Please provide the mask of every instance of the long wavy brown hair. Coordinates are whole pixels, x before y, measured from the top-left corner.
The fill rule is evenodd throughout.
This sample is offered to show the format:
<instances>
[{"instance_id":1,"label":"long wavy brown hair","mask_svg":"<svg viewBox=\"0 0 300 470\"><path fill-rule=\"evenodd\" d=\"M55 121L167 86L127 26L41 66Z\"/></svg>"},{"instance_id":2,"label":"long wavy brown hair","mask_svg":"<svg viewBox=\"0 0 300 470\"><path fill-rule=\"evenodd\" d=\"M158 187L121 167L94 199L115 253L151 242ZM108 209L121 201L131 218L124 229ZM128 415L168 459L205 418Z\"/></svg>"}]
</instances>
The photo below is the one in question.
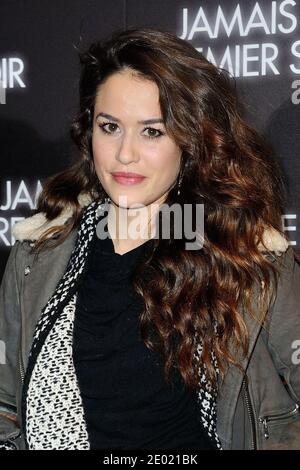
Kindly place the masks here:
<instances>
[{"instance_id":1,"label":"long wavy brown hair","mask_svg":"<svg viewBox=\"0 0 300 470\"><path fill-rule=\"evenodd\" d=\"M152 80L158 85L161 110L166 129L182 150L183 178L179 197L176 186L169 191L165 204L204 204L204 244L201 250L185 250L183 240L157 238L151 252L136 269L132 278L134 288L144 301L144 308L140 318L140 328L142 339L147 347L160 353L164 360L165 376L168 381L173 367L178 369L186 385L191 389L197 388L200 361L195 363L195 354L199 337L203 343L201 359L212 382L216 384L218 368L222 379L229 364L241 367L237 358L248 355L249 337L244 317L245 313L253 316L262 324L277 288L278 267L264 254L259 248L265 228L274 228L287 239L282 226L282 215L286 202L286 179L270 144L242 118L243 106L238 101L234 79L227 71L212 64L190 44L170 32L149 28L130 28L125 31L118 30L110 37L92 44L87 50L79 51L81 70L79 89L80 100L78 113L71 125L70 133L77 150L76 160L63 171L47 179L38 201L37 212L43 211L49 220L54 220L68 204L73 210L73 215L65 225L52 227L38 240L33 249L38 252L45 247L58 245L78 226L83 210L77 199L80 192L87 192L93 200L101 201L107 196L95 172L91 143L95 97L98 89L108 77L129 66L139 77ZM216 353L217 369L213 361L212 351Z\"/></svg>"}]
</instances>

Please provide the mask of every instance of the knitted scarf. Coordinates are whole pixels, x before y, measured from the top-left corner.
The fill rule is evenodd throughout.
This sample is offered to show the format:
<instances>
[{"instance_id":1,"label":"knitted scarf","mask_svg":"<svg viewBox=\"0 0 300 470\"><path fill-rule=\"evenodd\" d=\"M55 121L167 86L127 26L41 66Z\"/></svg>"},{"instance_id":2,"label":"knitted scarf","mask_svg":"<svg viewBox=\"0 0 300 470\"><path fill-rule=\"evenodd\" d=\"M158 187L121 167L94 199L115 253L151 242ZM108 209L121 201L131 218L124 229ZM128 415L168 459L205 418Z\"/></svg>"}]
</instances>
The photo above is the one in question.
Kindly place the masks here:
<instances>
[{"instance_id":1,"label":"knitted scarf","mask_svg":"<svg viewBox=\"0 0 300 470\"><path fill-rule=\"evenodd\" d=\"M83 406L72 357L73 326L77 295L77 288L78 282L86 267L86 262L100 216L107 210L107 201L100 203L95 200L84 209L80 223L75 244L65 271L54 292L43 309L35 330L24 381L22 399L22 415L23 431L28 449L54 449L58 450L71 449L89 449L90 447L84 415ZM199 391L197 395L197 403L202 424L208 435L214 442L218 449L222 449L216 429L216 405L217 391L206 378L206 368L202 364L199 376ZM196 360L201 360L202 344L200 338L195 356ZM218 371L213 351L212 356L217 371Z\"/></svg>"}]
</instances>

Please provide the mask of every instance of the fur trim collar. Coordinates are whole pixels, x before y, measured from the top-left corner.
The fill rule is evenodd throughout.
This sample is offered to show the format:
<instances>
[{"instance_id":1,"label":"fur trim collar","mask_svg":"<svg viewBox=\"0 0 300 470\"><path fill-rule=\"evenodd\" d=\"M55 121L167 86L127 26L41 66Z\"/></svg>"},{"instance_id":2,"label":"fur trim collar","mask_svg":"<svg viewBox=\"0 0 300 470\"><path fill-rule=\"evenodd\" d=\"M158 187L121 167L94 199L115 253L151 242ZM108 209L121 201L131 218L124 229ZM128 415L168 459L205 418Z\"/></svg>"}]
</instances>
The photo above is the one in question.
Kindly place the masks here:
<instances>
[{"instance_id":1,"label":"fur trim collar","mask_svg":"<svg viewBox=\"0 0 300 470\"><path fill-rule=\"evenodd\" d=\"M38 239L42 233L51 227L58 225L62 225L70 218L72 214L72 210L70 207L66 207L59 216L52 220L48 221L44 214L45 213L40 212L32 216L28 217L21 221L15 224L12 230L12 234L16 240L22 241L27 240L33 241ZM81 207L87 206L92 200L88 193L81 192L78 197L78 201Z\"/></svg>"},{"instance_id":2,"label":"fur trim collar","mask_svg":"<svg viewBox=\"0 0 300 470\"><path fill-rule=\"evenodd\" d=\"M66 207L60 215L52 221L48 221L45 216L44 213L40 212L15 224L12 230L12 234L16 240L22 241L27 240L33 241L38 239L44 231L53 226L64 224L72 214L72 208ZM268 250L273 251L279 256L286 251L289 245L288 241L276 230L271 227L270 228L266 228L263 234L263 241ZM81 207L84 207L93 202L89 194L81 192L78 197L78 200ZM258 246L261 251L265 250L264 246L260 243Z\"/></svg>"}]
</instances>

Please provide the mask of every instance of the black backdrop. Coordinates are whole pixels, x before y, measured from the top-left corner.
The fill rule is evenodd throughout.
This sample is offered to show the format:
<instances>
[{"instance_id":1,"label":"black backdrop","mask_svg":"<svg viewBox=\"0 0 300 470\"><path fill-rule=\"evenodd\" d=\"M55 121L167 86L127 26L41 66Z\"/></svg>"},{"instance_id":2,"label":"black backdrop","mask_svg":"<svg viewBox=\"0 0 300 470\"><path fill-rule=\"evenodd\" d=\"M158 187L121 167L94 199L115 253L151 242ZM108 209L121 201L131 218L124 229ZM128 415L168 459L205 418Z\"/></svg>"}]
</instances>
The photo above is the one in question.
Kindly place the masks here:
<instances>
[{"instance_id":1,"label":"black backdrop","mask_svg":"<svg viewBox=\"0 0 300 470\"><path fill-rule=\"evenodd\" d=\"M34 208L42 179L61 169L70 161L72 148L68 133L68 127L77 107L77 89L79 74L78 56L74 45L88 45L90 41L106 37L116 29L132 26L150 26L169 30L189 41L210 60L230 71L235 77L239 95L246 105L246 120L263 134L272 145L288 176L289 188L289 202L282 219L283 225L288 232L291 244L299 247L300 241L299 217L300 213L300 106L300 44L299 33L300 1L239 1L225 0L218 2L189 0L116 0L109 2L102 0L1 0L0 23L0 127L1 151L0 198L0 279L11 245L15 242L10 232L14 223L28 215L30 209Z\"/></svg>"}]
</instances>

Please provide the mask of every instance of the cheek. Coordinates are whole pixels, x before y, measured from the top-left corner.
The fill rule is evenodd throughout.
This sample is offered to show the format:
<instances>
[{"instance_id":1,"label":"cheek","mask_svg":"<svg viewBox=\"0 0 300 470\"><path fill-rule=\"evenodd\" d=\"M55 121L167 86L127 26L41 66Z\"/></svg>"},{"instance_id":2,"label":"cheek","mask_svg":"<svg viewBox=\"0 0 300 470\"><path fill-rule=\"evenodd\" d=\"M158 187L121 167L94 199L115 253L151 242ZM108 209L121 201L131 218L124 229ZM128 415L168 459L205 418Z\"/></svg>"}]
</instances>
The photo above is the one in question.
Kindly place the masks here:
<instances>
[{"instance_id":1,"label":"cheek","mask_svg":"<svg viewBox=\"0 0 300 470\"><path fill-rule=\"evenodd\" d=\"M156 171L159 177L171 179L177 178L176 177L180 167L180 153L177 148L172 147L168 146L164 146L154 155L152 156L151 163L152 168Z\"/></svg>"},{"instance_id":2,"label":"cheek","mask_svg":"<svg viewBox=\"0 0 300 470\"><path fill-rule=\"evenodd\" d=\"M97 139L94 133L93 132L92 139L92 148L93 156L95 161L98 160L99 156L101 152L100 151L100 147Z\"/></svg>"},{"instance_id":3,"label":"cheek","mask_svg":"<svg viewBox=\"0 0 300 470\"><path fill-rule=\"evenodd\" d=\"M93 136L92 139L92 149L95 165L99 166L103 165L105 166L107 162L111 160L110 156L111 150L109 146L109 145L102 140L98 138L96 137L98 136Z\"/></svg>"}]
</instances>

